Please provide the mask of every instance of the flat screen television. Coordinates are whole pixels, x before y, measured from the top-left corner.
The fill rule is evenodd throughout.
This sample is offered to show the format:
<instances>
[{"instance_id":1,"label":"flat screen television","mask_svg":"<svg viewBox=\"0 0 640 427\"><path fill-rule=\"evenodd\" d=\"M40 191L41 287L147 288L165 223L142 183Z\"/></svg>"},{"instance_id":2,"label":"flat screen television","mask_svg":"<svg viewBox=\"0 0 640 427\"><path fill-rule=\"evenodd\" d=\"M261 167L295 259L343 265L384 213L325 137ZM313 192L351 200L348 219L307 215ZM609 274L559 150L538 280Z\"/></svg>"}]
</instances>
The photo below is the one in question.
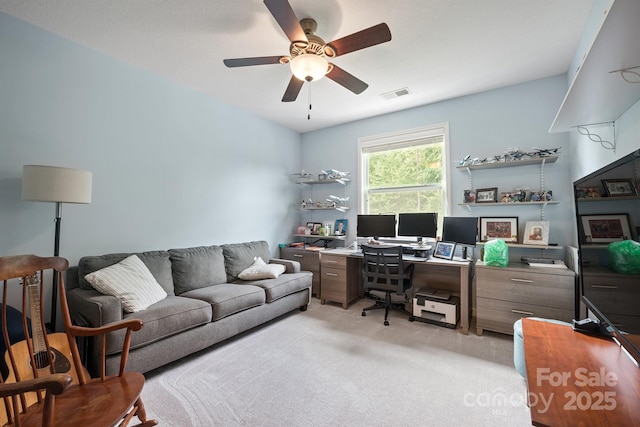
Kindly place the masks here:
<instances>
[{"instance_id":1,"label":"flat screen television","mask_svg":"<svg viewBox=\"0 0 640 427\"><path fill-rule=\"evenodd\" d=\"M443 226L442 241L447 242L454 242L459 245L474 246L476 245L478 233L478 217L457 217L445 216L443 219Z\"/></svg>"},{"instance_id":2,"label":"flat screen television","mask_svg":"<svg viewBox=\"0 0 640 427\"><path fill-rule=\"evenodd\" d=\"M409 237L417 237L419 242L425 237L435 238L437 235L437 224L438 214L432 212L430 213L399 213L398 218L398 236Z\"/></svg>"},{"instance_id":3,"label":"flat screen television","mask_svg":"<svg viewBox=\"0 0 640 427\"><path fill-rule=\"evenodd\" d=\"M380 237L396 237L396 224L395 215L389 214L383 214L379 215L357 215L357 237L362 237L378 239Z\"/></svg>"},{"instance_id":4,"label":"flat screen television","mask_svg":"<svg viewBox=\"0 0 640 427\"><path fill-rule=\"evenodd\" d=\"M610 251L610 244L614 243L635 246L631 241L639 242L640 220L640 150L636 150L628 155L574 182L574 194L578 243L579 292L576 293L576 320L585 314L578 303L582 302L586 307L588 317L596 319L639 365L640 363L640 260L621 262L622 258Z\"/></svg>"}]
</instances>

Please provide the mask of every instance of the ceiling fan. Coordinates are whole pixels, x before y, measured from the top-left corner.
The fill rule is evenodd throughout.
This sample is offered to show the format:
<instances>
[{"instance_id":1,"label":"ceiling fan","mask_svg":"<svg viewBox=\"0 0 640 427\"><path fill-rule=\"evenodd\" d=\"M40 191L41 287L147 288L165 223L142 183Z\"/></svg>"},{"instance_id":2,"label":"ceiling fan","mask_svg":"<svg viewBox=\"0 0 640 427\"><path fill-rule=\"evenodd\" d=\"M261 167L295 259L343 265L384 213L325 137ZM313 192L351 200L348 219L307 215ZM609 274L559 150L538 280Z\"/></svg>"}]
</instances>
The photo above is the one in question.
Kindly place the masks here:
<instances>
[{"instance_id":1,"label":"ceiling fan","mask_svg":"<svg viewBox=\"0 0 640 427\"><path fill-rule=\"evenodd\" d=\"M291 70L293 74L281 102L290 102L295 101L304 81L311 82L326 76L337 83L356 94L362 93L369 85L334 64L328 62L327 58L332 58L379 44L390 41L391 35L389 28L384 22L328 43L314 34L318 25L314 19L306 18L299 21L287 0L263 0L265 4L290 41L289 55L228 59L223 61L228 68L258 65L279 64L290 64Z\"/></svg>"}]
</instances>

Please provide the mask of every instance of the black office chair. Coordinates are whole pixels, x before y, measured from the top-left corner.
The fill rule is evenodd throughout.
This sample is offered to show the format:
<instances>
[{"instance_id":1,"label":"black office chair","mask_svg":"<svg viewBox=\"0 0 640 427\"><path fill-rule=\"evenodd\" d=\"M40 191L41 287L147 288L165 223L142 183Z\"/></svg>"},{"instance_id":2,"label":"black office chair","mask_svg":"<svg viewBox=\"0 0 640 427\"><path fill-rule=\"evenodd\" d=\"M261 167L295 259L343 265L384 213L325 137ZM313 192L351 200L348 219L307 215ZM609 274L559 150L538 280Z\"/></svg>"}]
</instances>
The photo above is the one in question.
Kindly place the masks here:
<instances>
[{"instance_id":1,"label":"black office chair","mask_svg":"<svg viewBox=\"0 0 640 427\"><path fill-rule=\"evenodd\" d=\"M388 316L390 309L409 315L409 320L414 321L413 315L404 308L407 301L406 293L412 286L414 264L404 264L402 257L402 246L374 246L361 244L363 255L363 273L365 296L375 301L374 305L364 308L361 315L366 317L366 311L385 308L384 326L389 326ZM405 296L402 301L392 302L392 294ZM384 300L369 291L381 291L385 293Z\"/></svg>"}]
</instances>

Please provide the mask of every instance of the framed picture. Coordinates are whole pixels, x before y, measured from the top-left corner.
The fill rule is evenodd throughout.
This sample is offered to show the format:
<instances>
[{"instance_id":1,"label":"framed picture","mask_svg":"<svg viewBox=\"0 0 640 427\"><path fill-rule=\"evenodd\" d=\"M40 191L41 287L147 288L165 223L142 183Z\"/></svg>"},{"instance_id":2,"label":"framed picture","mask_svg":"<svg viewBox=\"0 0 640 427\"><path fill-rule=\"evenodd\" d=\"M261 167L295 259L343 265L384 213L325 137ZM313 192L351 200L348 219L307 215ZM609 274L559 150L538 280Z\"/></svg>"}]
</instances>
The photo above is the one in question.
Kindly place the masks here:
<instances>
[{"instance_id":1,"label":"framed picture","mask_svg":"<svg viewBox=\"0 0 640 427\"><path fill-rule=\"evenodd\" d=\"M609 243L622 240L632 239L628 214L625 213L621 214L610 214L588 215L580 215L580 221L582 225L584 240L585 243Z\"/></svg>"},{"instance_id":2,"label":"framed picture","mask_svg":"<svg viewBox=\"0 0 640 427\"><path fill-rule=\"evenodd\" d=\"M439 258L451 260L453 256L456 244L455 243L443 242L437 241L433 256Z\"/></svg>"},{"instance_id":3,"label":"framed picture","mask_svg":"<svg viewBox=\"0 0 640 427\"><path fill-rule=\"evenodd\" d=\"M507 242L518 243L518 217L480 217L480 241L486 241L497 238Z\"/></svg>"},{"instance_id":4,"label":"framed picture","mask_svg":"<svg viewBox=\"0 0 640 427\"><path fill-rule=\"evenodd\" d=\"M339 236L346 235L347 230L347 226L348 220L346 219L338 219L335 221L334 234L335 235Z\"/></svg>"},{"instance_id":5,"label":"framed picture","mask_svg":"<svg viewBox=\"0 0 640 427\"><path fill-rule=\"evenodd\" d=\"M607 195L607 196L611 197L618 196L633 196L637 195L636 189L632 179L603 179L602 182Z\"/></svg>"},{"instance_id":6,"label":"framed picture","mask_svg":"<svg viewBox=\"0 0 640 427\"><path fill-rule=\"evenodd\" d=\"M322 223L314 223L316 222L312 223L311 232L312 235L318 235L319 233L320 228L322 227Z\"/></svg>"},{"instance_id":7,"label":"framed picture","mask_svg":"<svg viewBox=\"0 0 640 427\"><path fill-rule=\"evenodd\" d=\"M498 188L495 187L493 188L476 189L476 203L486 203L497 202Z\"/></svg>"},{"instance_id":8,"label":"framed picture","mask_svg":"<svg viewBox=\"0 0 640 427\"><path fill-rule=\"evenodd\" d=\"M523 244L532 245L542 245L546 246L549 242L549 221L528 221L525 227L523 240Z\"/></svg>"},{"instance_id":9,"label":"framed picture","mask_svg":"<svg viewBox=\"0 0 640 427\"><path fill-rule=\"evenodd\" d=\"M297 229L297 233L295 234L301 235L305 235L308 228L305 226L298 226Z\"/></svg>"}]
</instances>

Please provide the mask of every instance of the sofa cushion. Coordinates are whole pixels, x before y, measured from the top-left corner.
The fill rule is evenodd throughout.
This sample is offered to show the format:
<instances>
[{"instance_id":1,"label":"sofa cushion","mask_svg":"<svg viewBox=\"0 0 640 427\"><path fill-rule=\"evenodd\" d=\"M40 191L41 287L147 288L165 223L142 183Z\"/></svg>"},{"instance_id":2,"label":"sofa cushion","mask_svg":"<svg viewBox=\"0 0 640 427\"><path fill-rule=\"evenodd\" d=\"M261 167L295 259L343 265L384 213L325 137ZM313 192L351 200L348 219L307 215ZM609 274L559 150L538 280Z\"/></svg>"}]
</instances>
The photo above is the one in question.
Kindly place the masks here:
<instances>
[{"instance_id":1,"label":"sofa cushion","mask_svg":"<svg viewBox=\"0 0 640 427\"><path fill-rule=\"evenodd\" d=\"M135 349L210 322L212 312L210 304L199 300L174 296L170 296L141 312L124 315L125 319L135 318L143 320L143 328L131 335L131 349ZM109 334L107 340L107 354L119 353L122 348L124 333Z\"/></svg>"},{"instance_id":2,"label":"sofa cushion","mask_svg":"<svg viewBox=\"0 0 640 427\"><path fill-rule=\"evenodd\" d=\"M212 308L212 320L215 321L243 310L264 304L266 299L264 290L260 287L248 285L243 286L236 284L230 284L226 283L193 290L183 293L182 297L192 298L208 302Z\"/></svg>"},{"instance_id":3,"label":"sofa cushion","mask_svg":"<svg viewBox=\"0 0 640 427\"><path fill-rule=\"evenodd\" d=\"M122 306L125 312L134 313L145 309L151 305L166 298L167 294L164 290L158 283L144 263L135 255L131 255L120 262L88 274L85 278L95 289L104 294L115 296L122 302Z\"/></svg>"},{"instance_id":4,"label":"sofa cushion","mask_svg":"<svg viewBox=\"0 0 640 427\"><path fill-rule=\"evenodd\" d=\"M225 244L221 246L224 254L224 259L228 283L238 280L238 274L251 265L256 257L260 257L265 263L269 263L270 259L270 253L267 241L254 241L250 242L231 244Z\"/></svg>"},{"instance_id":5,"label":"sofa cushion","mask_svg":"<svg viewBox=\"0 0 640 427\"><path fill-rule=\"evenodd\" d=\"M180 295L188 291L227 282L223 252L221 248L217 246L203 246L198 247L179 249L170 249L169 252L172 265L175 290L176 295Z\"/></svg>"},{"instance_id":6,"label":"sofa cushion","mask_svg":"<svg viewBox=\"0 0 640 427\"><path fill-rule=\"evenodd\" d=\"M156 280L162 287L168 295L174 295L174 287L169 252L165 251L147 251L147 252L134 253L147 267ZM117 263L133 254L131 253L115 253L98 256L86 256L79 259L78 268L79 284L81 289L94 289L91 285L85 278L86 275L93 272Z\"/></svg>"},{"instance_id":7,"label":"sofa cushion","mask_svg":"<svg viewBox=\"0 0 640 427\"><path fill-rule=\"evenodd\" d=\"M278 278L252 281L239 281L234 283L256 286L262 288L266 294L266 302L269 303L283 297L311 287L312 281L312 272L304 271L299 273L295 273L281 274Z\"/></svg>"},{"instance_id":8,"label":"sofa cushion","mask_svg":"<svg viewBox=\"0 0 640 427\"><path fill-rule=\"evenodd\" d=\"M285 271L285 266L281 264L266 264L261 257L256 257L252 265L240 272L238 276L240 280L252 280L271 279L275 279Z\"/></svg>"}]
</instances>

